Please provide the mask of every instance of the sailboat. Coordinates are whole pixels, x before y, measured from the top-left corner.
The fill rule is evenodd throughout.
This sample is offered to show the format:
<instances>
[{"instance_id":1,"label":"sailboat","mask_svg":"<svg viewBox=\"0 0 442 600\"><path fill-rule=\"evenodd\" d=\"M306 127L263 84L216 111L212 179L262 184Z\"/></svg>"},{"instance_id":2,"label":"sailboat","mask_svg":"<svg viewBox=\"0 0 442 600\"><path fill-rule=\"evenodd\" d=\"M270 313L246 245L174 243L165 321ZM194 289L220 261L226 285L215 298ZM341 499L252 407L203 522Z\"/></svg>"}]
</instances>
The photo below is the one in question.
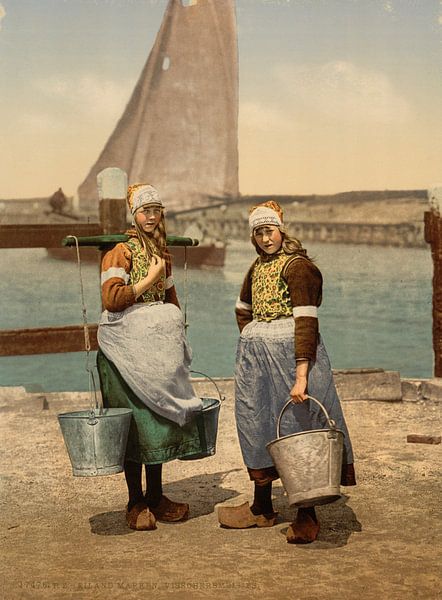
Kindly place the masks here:
<instances>
[{"instance_id":1,"label":"sailboat","mask_svg":"<svg viewBox=\"0 0 442 600\"><path fill-rule=\"evenodd\" d=\"M125 110L95 163L78 189L79 206L89 207L98 201L96 178L98 173L106 167L118 167L126 171L129 183L149 182L158 189L170 218L178 214L227 203L239 197L238 166L238 61L235 4L233 0L169 0L156 40ZM223 264L225 244L206 243L203 239L200 246L189 251L189 260L203 264ZM185 236L186 232L172 231Z\"/></svg>"}]
</instances>

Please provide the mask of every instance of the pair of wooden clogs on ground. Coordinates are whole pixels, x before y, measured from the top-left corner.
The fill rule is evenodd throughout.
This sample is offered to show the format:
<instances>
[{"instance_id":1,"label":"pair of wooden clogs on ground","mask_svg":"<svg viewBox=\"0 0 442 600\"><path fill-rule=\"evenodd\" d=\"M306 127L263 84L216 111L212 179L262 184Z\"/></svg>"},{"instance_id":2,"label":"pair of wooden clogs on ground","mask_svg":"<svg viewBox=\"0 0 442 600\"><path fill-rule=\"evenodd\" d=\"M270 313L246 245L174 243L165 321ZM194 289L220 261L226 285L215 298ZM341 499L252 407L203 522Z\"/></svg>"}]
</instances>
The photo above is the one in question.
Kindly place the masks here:
<instances>
[{"instance_id":1,"label":"pair of wooden clogs on ground","mask_svg":"<svg viewBox=\"0 0 442 600\"><path fill-rule=\"evenodd\" d=\"M126 511L126 522L130 528L138 531L147 530L152 530L156 529L156 521L173 522L185 521L188 517L189 511L189 505L186 503L179 503L172 501L163 494L160 501L157 506L149 508L145 502L140 502L134 505L131 509Z\"/></svg>"},{"instance_id":2,"label":"pair of wooden clogs on ground","mask_svg":"<svg viewBox=\"0 0 442 600\"><path fill-rule=\"evenodd\" d=\"M188 517L189 511L189 505L185 503L179 503L172 501L163 495L158 506L149 508L144 502L136 503L126 514L126 520L129 528L140 531L156 529L156 521L171 522L185 521ZM241 505L232 507L219 507L218 512L218 520L221 526L225 528L235 529L271 527L276 525L277 513L263 514L254 515L247 502ZM299 508L296 519L288 528L286 538L288 543L306 544L316 540L320 527L316 516L314 507L309 508Z\"/></svg>"},{"instance_id":3,"label":"pair of wooden clogs on ground","mask_svg":"<svg viewBox=\"0 0 442 600\"><path fill-rule=\"evenodd\" d=\"M233 529L241 529L255 527L271 527L276 524L277 513L263 514L254 515L248 503L237 506L228 506L218 508L218 521L222 527ZM295 521L288 527L286 538L288 543L303 544L310 543L316 540L320 528L314 507L303 508L299 507Z\"/></svg>"}]
</instances>

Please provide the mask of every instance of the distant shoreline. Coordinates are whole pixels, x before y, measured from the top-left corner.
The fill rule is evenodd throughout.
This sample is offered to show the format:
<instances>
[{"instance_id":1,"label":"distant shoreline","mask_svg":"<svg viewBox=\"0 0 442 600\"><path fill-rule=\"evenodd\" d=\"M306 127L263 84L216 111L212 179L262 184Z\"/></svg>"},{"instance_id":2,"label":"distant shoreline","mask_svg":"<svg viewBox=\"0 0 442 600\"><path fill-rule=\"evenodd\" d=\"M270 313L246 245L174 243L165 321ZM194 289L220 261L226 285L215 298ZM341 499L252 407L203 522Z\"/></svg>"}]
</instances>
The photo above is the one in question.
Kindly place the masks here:
<instances>
[{"instance_id":1,"label":"distant shoreline","mask_svg":"<svg viewBox=\"0 0 442 600\"><path fill-rule=\"evenodd\" d=\"M365 190L340 192L332 194L242 194L232 202L236 203L261 202L267 199L272 198L283 204L294 202L332 202L367 201L372 201L384 199L411 198L427 199L427 190L423 189L407 190ZM6 198L0 199L0 202L22 202L26 203L39 202L45 202L49 201L50 195L46 197Z\"/></svg>"},{"instance_id":2,"label":"distant shoreline","mask_svg":"<svg viewBox=\"0 0 442 600\"><path fill-rule=\"evenodd\" d=\"M326 243L344 243L404 247L427 247L424 237L424 212L429 209L426 189L397 191L361 192L347 192L335 195L293 196L245 196L231 203L174 215L169 220L169 229L173 228L174 233L199 230L207 237L222 240L227 240L232 237L247 239L249 235L247 219L249 207L260 203L271 198L279 202L284 209L284 220L290 232L301 240ZM194 234L190 237L199 237Z\"/></svg>"},{"instance_id":3,"label":"distant shoreline","mask_svg":"<svg viewBox=\"0 0 442 600\"><path fill-rule=\"evenodd\" d=\"M378 191L355 191L332 194L292 195L245 195L236 199L210 198L211 205L167 215L168 231L173 234L188 235L191 228L200 231L201 235L194 233L190 236L208 240L226 242L231 236L247 239L249 235L247 221L249 207L270 199L276 200L283 207L286 223L291 233L302 240L311 242L364 244L401 247L427 247L424 237L424 213L429 207L426 190L382 190ZM0 200L0 224L28 224L73 222L67 215L52 212L48 198ZM78 215L81 221L98 222L98 212L89 206Z\"/></svg>"}]
</instances>

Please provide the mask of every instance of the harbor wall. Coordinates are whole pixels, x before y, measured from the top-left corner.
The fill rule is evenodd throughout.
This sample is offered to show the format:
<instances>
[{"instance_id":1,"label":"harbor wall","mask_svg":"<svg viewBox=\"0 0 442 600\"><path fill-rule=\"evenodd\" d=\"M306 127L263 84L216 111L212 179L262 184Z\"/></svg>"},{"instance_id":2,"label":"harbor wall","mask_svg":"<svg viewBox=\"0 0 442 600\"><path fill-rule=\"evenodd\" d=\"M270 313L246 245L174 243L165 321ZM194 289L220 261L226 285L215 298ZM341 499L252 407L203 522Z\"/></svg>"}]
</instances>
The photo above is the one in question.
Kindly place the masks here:
<instances>
[{"instance_id":1,"label":"harbor wall","mask_svg":"<svg viewBox=\"0 0 442 600\"><path fill-rule=\"evenodd\" d=\"M381 368L354 368L352 369L333 370L333 377L341 401L351 401L396 402L417 403L430 405L442 403L442 379L437 377L424 379L414 378L402 378L398 371L385 370ZM0 404L5 401L23 401L32 397L37 403L41 401L43 410L49 400L58 395L87 395L87 393L73 390L69 392L47 392L42 389L26 389L30 386L0 386ZM234 380L230 377L219 377L213 376L213 380L217 382L222 386L232 384ZM207 383L207 379L203 377L193 377L191 382L200 384Z\"/></svg>"},{"instance_id":2,"label":"harbor wall","mask_svg":"<svg viewBox=\"0 0 442 600\"><path fill-rule=\"evenodd\" d=\"M424 222L384 224L318 222L292 222L288 220L286 224L290 233L304 242L346 243L403 247L427 247L424 236ZM192 237L198 237L209 240L228 241L232 239L248 239L249 235L247 219L231 219L225 216L212 217L210 213L207 215L196 213L176 216L168 220L168 230Z\"/></svg>"}]
</instances>

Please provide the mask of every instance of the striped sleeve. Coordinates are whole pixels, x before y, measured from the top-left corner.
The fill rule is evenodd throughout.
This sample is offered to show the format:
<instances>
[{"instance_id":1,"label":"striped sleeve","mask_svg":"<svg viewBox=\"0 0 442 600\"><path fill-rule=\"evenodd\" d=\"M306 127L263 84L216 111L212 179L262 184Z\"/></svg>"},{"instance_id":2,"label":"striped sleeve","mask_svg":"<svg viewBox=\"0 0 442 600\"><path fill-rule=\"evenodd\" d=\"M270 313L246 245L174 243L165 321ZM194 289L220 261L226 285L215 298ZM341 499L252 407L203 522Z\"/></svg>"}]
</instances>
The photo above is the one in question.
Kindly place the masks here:
<instances>
[{"instance_id":1,"label":"striped sleeve","mask_svg":"<svg viewBox=\"0 0 442 600\"><path fill-rule=\"evenodd\" d=\"M240 331L250 322L253 320L252 311L252 292L251 277L254 263L250 268L243 282L241 290L236 302L235 311L237 323Z\"/></svg>"},{"instance_id":2,"label":"striped sleeve","mask_svg":"<svg viewBox=\"0 0 442 600\"><path fill-rule=\"evenodd\" d=\"M129 249L125 244L120 243L107 252L102 259L101 270L101 284L102 300L104 308L112 312L120 312L134 304L136 299L132 286L128 284L131 264L131 254Z\"/></svg>"},{"instance_id":3,"label":"striped sleeve","mask_svg":"<svg viewBox=\"0 0 442 600\"><path fill-rule=\"evenodd\" d=\"M315 360L319 334L318 316L317 310L322 300L322 276L316 265L306 258L298 257L290 262L284 272L284 277L288 285L295 323L295 359L302 359Z\"/></svg>"}]
</instances>

